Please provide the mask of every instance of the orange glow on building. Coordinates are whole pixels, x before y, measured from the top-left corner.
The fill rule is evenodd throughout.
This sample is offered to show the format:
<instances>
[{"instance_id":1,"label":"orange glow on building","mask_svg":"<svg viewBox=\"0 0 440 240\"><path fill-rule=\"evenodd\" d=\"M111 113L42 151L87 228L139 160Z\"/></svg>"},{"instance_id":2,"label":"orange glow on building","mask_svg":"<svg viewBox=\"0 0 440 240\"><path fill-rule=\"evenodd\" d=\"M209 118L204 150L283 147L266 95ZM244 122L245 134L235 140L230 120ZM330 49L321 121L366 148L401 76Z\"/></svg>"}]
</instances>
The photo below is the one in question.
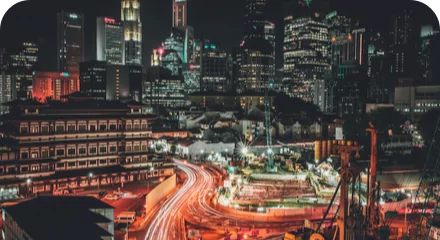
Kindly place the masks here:
<instances>
[{"instance_id":1,"label":"orange glow on building","mask_svg":"<svg viewBox=\"0 0 440 240\"><path fill-rule=\"evenodd\" d=\"M188 136L188 131L182 130L153 130L153 132L152 136L154 139L158 139L166 137L173 138L187 138Z\"/></svg>"},{"instance_id":2,"label":"orange glow on building","mask_svg":"<svg viewBox=\"0 0 440 240\"><path fill-rule=\"evenodd\" d=\"M62 96L70 94L74 92L80 91L80 87L79 74L76 73L74 74L62 72L46 72L42 71L36 73L33 80L32 89L32 96L41 102L44 102L46 98L50 98L54 100L60 100Z\"/></svg>"}]
</instances>

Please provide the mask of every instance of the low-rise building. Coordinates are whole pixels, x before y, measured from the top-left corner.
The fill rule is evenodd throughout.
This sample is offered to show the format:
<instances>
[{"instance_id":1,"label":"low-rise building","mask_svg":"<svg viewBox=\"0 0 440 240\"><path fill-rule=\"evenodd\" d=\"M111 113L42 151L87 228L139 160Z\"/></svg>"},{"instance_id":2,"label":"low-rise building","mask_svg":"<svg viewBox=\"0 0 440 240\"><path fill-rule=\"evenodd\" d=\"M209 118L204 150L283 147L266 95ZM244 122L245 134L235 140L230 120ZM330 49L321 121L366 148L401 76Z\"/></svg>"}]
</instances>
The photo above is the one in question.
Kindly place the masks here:
<instances>
[{"instance_id":1,"label":"low-rise building","mask_svg":"<svg viewBox=\"0 0 440 240\"><path fill-rule=\"evenodd\" d=\"M222 154L233 154L235 150L235 143L225 143L221 142L215 143L209 143L202 141L195 141L197 142L180 143L180 141L177 147L177 152L182 155L187 157L196 158L203 156L206 156L211 154L213 155L217 153Z\"/></svg>"},{"instance_id":2,"label":"low-rise building","mask_svg":"<svg viewBox=\"0 0 440 240\"><path fill-rule=\"evenodd\" d=\"M71 189L120 183L146 179L150 177L167 176L174 174L174 163L163 160L151 160L154 153L150 146L154 144L153 134L149 124L156 119L155 115L143 113L142 109L144 105L134 102L124 103L113 101L90 100L85 101L71 100L65 103L55 101L48 104L42 104L32 100L9 102L13 111L0 117L0 132L2 147L0 151L0 186L4 193L18 194L30 194L38 192L50 192L62 189Z\"/></svg>"},{"instance_id":3,"label":"low-rise building","mask_svg":"<svg viewBox=\"0 0 440 240\"><path fill-rule=\"evenodd\" d=\"M413 86L395 87L394 106L396 110L409 117L414 121L418 121L423 113L427 112L432 109L439 108L440 106L440 85L433 85L429 86Z\"/></svg>"},{"instance_id":4,"label":"low-rise building","mask_svg":"<svg viewBox=\"0 0 440 240\"><path fill-rule=\"evenodd\" d=\"M93 197L38 197L10 207L3 208L3 219L2 232L4 239L13 240L19 240L28 239L37 240L60 239L68 240L85 239L93 239L114 240L114 208L111 206Z\"/></svg>"}]
</instances>

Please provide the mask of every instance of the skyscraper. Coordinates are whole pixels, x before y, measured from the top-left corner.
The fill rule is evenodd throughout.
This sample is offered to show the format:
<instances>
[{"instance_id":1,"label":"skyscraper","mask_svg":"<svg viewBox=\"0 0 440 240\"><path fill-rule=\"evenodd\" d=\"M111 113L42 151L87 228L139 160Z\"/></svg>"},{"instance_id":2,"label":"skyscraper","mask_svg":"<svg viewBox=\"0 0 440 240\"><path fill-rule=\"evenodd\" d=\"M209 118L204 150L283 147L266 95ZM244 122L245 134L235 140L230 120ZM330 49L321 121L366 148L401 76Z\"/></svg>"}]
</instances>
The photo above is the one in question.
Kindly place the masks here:
<instances>
[{"instance_id":1,"label":"skyscraper","mask_svg":"<svg viewBox=\"0 0 440 240\"><path fill-rule=\"evenodd\" d=\"M14 76L16 85L17 98L22 99L26 99L31 97L32 90L32 86L33 74L35 71L38 58L38 53L39 49L37 44L32 42L23 42L21 51L17 53L9 55L9 60L7 66L7 73Z\"/></svg>"},{"instance_id":2,"label":"skyscraper","mask_svg":"<svg viewBox=\"0 0 440 240\"><path fill-rule=\"evenodd\" d=\"M412 10L405 10L393 17L393 30L391 33L391 52L394 57L393 72L399 77L410 77L413 72L414 68L416 64L416 55L414 30L413 15Z\"/></svg>"},{"instance_id":3,"label":"skyscraper","mask_svg":"<svg viewBox=\"0 0 440 240\"><path fill-rule=\"evenodd\" d=\"M266 6L266 0L246 0L245 6L246 12L244 18L244 38L245 42L248 39L264 38L264 29L265 23L264 14L264 10Z\"/></svg>"},{"instance_id":4,"label":"skyscraper","mask_svg":"<svg viewBox=\"0 0 440 240\"><path fill-rule=\"evenodd\" d=\"M238 80L237 83L238 91L242 92L250 90L262 92L269 87L269 83L274 73L274 63L273 48L270 42L265 39L265 23L264 16L265 0L246 0L246 11L244 19L244 39L241 45L240 61L241 61Z\"/></svg>"},{"instance_id":5,"label":"skyscraper","mask_svg":"<svg viewBox=\"0 0 440 240\"><path fill-rule=\"evenodd\" d=\"M124 32L122 24L114 19L106 17L98 17L97 20L97 61L105 61L110 64L121 65L125 65L125 51Z\"/></svg>"},{"instance_id":6,"label":"skyscraper","mask_svg":"<svg viewBox=\"0 0 440 240\"><path fill-rule=\"evenodd\" d=\"M276 38L275 24L268 21L265 21L265 27L264 25L265 35L265 39L271 44L273 49L272 53L273 57L273 71L271 74L271 81L274 81L275 72L276 52L275 50Z\"/></svg>"},{"instance_id":7,"label":"skyscraper","mask_svg":"<svg viewBox=\"0 0 440 240\"><path fill-rule=\"evenodd\" d=\"M273 48L275 54L276 33L275 30L275 24L268 21L265 21L264 32L265 39L270 42Z\"/></svg>"},{"instance_id":8,"label":"skyscraper","mask_svg":"<svg viewBox=\"0 0 440 240\"><path fill-rule=\"evenodd\" d=\"M172 27L177 28L185 29L187 26L187 1L185 0L173 0L173 12Z\"/></svg>"},{"instance_id":9,"label":"skyscraper","mask_svg":"<svg viewBox=\"0 0 440 240\"><path fill-rule=\"evenodd\" d=\"M63 11L57 14L58 30L57 35L58 33L57 45L58 49L57 53L58 65L58 72L67 72L77 74L79 73L79 65L84 59L84 15L81 13L68 13Z\"/></svg>"},{"instance_id":10,"label":"skyscraper","mask_svg":"<svg viewBox=\"0 0 440 240\"><path fill-rule=\"evenodd\" d=\"M207 40L205 40L204 43L201 68L201 82L200 86L202 91L213 91L226 92L231 89L229 87L230 77L228 71L227 63L228 57L227 53L219 49L219 47Z\"/></svg>"},{"instance_id":11,"label":"skyscraper","mask_svg":"<svg viewBox=\"0 0 440 240\"><path fill-rule=\"evenodd\" d=\"M122 0L121 5L121 20L124 26L125 53L125 61L127 65L142 65L142 24L140 20L140 4L138 0Z\"/></svg>"},{"instance_id":12,"label":"skyscraper","mask_svg":"<svg viewBox=\"0 0 440 240\"><path fill-rule=\"evenodd\" d=\"M283 82L286 93L291 96L301 98L307 101L311 101L324 110L325 106L325 87L324 76L326 71L329 71L330 67L328 63L328 51L329 47L328 30L328 25L312 17L295 17L291 15L285 17L284 40L283 52L284 54L284 75Z\"/></svg>"}]
</instances>

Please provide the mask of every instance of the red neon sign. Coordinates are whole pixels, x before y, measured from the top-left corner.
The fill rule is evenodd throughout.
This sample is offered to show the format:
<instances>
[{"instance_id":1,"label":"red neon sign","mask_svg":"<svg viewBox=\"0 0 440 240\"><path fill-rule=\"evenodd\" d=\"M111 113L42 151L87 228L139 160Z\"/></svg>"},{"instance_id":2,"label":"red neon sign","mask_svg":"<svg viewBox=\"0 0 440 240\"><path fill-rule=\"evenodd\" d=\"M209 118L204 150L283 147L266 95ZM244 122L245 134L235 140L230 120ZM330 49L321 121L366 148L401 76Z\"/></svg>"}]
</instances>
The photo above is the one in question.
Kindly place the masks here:
<instances>
[{"instance_id":1,"label":"red neon sign","mask_svg":"<svg viewBox=\"0 0 440 240\"><path fill-rule=\"evenodd\" d=\"M105 17L107 18L104 18L104 20L106 23L110 23L114 24L116 22L115 19L109 18Z\"/></svg>"}]
</instances>

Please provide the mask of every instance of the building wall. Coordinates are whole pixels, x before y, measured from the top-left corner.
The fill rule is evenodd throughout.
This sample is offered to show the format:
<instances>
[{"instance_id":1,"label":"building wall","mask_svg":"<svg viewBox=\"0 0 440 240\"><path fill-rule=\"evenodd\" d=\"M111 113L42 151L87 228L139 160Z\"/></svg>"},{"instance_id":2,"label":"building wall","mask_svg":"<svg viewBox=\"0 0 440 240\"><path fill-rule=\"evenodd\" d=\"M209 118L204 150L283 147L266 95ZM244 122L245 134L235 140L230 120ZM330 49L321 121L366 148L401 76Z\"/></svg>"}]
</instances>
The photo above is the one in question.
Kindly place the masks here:
<instances>
[{"instance_id":1,"label":"building wall","mask_svg":"<svg viewBox=\"0 0 440 240\"><path fill-rule=\"evenodd\" d=\"M80 82L78 73L56 72L37 72L34 78L32 86L32 97L43 103L48 97L54 100L61 100L61 97L75 92L80 91Z\"/></svg>"},{"instance_id":2,"label":"building wall","mask_svg":"<svg viewBox=\"0 0 440 240\"><path fill-rule=\"evenodd\" d=\"M420 86L396 87L395 89L394 102L394 106L396 110L407 116L412 120L415 121L419 120L422 114L432 109L438 109L440 106L440 85L435 85L433 86Z\"/></svg>"},{"instance_id":3,"label":"building wall","mask_svg":"<svg viewBox=\"0 0 440 240\"><path fill-rule=\"evenodd\" d=\"M106 70L106 100L121 100L129 97L130 93L130 87L129 68L128 66L112 65L107 65Z\"/></svg>"},{"instance_id":4,"label":"building wall","mask_svg":"<svg viewBox=\"0 0 440 240\"><path fill-rule=\"evenodd\" d=\"M176 184L176 175L174 174L150 191L146 197L146 202L145 206L147 215L150 211L150 210L154 208L158 202L165 198L167 195L171 193L174 188L175 190Z\"/></svg>"},{"instance_id":5,"label":"building wall","mask_svg":"<svg viewBox=\"0 0 440 240\"><path fill-rule=\"evenodd\" d=\"M177 138L187 138L188 136L188 132L186 131L177 131L173 132L172 131L168 132L156 132L152 133L152 137L155 139L159 139L164 137Z\"/></svg>"},{"instance_id":6,"label":"building wall","mask_svg":"<svg viewBox=\"0 0 440 240\"><path fill-rule=\"evenodd\" d=\"M1 88L0 95L0 116L9 112L9 107L3 105L4 103L12 101L16 99L17 98L16 83L16 76L7 74L3 71L0 75L0 90Z\"/></svg>"},{"instance_id":7,"label":"building wall","mask_svg":"<svg viewBox=\"0 0 440 240\"><path fill-rule=\"evenodd\" d=\"M124 33L124 29L121 23L112 18L104 17L98 17L97 20L97 61L105 61L110 64L121 65L125 65L125 52Z\"/></svg>"},{"instance_id":8,"label":"building wall","mask_svg":"<svg viewBox=\"0 0 440 240\"><path fill-rule=\"evenodd\" d=\"M61 72L78 73L80 64L84 59L84 15L81 13L69 13L62 11L57 14L58 28L58 32L57 47L58 71Z\"/></svg>"},{"instance_id":9,"label":"building wall","mask_svg":"<svg viewBox=\"0 0 440 240\"><path fill-rule=\"evenodd\" d=\"M202 141L197 141L187 147L187 154L193 158L197 156L206 155L208 155L212 153L226 153L233 154L235 149L235 143L221 143L223 142L215 143L206 143Z\"/></svg>"},{"instance_id":10,"label":"building wall","mask_svg":"<svg viewBox=\"0 0 440 240\"><path fill-rule=\"evenodd\" d=\"M95 118L86 117L75 111L66 114L66 110L56 110L65 113L59 115L49 114L38 118L38 110L32 113L32 120L27 120L26 115L20 120L6 121L2 134L14 136L18 144L10 143L0 156L3 163L0 167L0 187L4 188L6 192L18 187L20 194L26 195L30 192L49 192L59 189L70 189L118 183L122 181L129 182L145 179L152 176L164 176L169 173L168 168L173 172L173 166L164 160L159 159L153 163L152 159L154 154L150 149L151 141L146 139L153 137L148 123L153 119L144 114L136 113L139 117L130 117L132 113L122 114L118 110L97 114ZM68 172L82 170L86 170L90 173L67 178L63 176ZM113 169L118 167L125 168L127 172L112 173ZM56 176L55 180L47 180L47 177ZM100 110L94 110L95 115ZM54 118L50 121L47 116ZM131 167L137 170L130 171ZM87 175L92 172L92 176Z\"/></svg>"},{"instance_id":11,"label":"building wall","mask_svg":"<svg viewBox=\"0 0 440 240\"><path fill-rule=\"evenodd\" d=\"M5 210L3 210L2 213L2 231L3 239L14 240L32 240L29 236Z\"/></svg>"},{"instance_id":12,"label":"building wall","mask_svg":"<svg viewBox=\"0 0 440 240\"><path fill-rule=\"evenodd\" d=\"M131 65L142 65L142 24L140 20L140 1L136 0L122 0L121 5L121 20L124 26L125 53L126 57L125 58L126 64Z\"/></svg>"}]
</instances>

